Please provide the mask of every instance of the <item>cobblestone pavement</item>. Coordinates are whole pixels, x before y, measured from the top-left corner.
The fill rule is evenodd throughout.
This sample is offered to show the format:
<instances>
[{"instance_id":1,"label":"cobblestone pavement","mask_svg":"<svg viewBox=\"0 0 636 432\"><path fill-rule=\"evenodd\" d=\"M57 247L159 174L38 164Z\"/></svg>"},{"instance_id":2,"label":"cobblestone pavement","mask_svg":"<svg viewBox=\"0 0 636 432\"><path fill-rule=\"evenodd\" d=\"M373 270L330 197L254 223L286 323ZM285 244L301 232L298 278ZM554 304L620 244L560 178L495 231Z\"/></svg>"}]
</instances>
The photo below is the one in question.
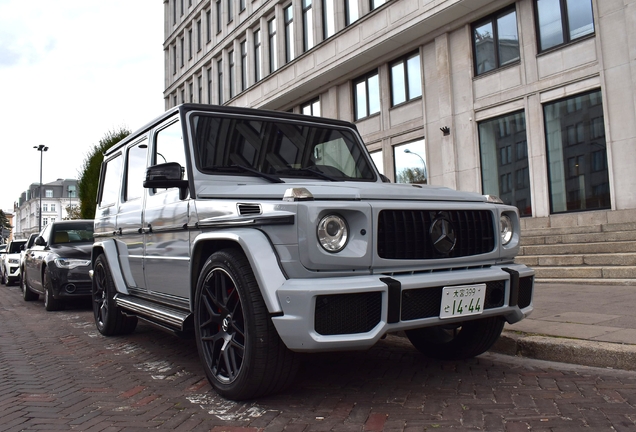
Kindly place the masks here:
<instances>
[{"instance_id":1,"label":"cobblestone pavement","mask_svg":"<svg viewBox=\"0 0 636 432\"><path fill-rule=\"evenodd\" d=\"M75 306L60 312L46 312L41 301L27 303L22 300L19 288L1 286L0 291L0 431L46 430L111 431L169 430L180 431L407 431L435 430L538 431L624 431L636 429L636 373L574 366L489 354L470 361L442 363L425 359L402 338L390 336L368 352L325 354L307 356L294 387L283 394L246 403L236 403L222 399L208 385L199 362L194 341L181 339L142 323L134 334L125 337L105 338L97 333L88 305Z\"/></svg>"}]
</instances>

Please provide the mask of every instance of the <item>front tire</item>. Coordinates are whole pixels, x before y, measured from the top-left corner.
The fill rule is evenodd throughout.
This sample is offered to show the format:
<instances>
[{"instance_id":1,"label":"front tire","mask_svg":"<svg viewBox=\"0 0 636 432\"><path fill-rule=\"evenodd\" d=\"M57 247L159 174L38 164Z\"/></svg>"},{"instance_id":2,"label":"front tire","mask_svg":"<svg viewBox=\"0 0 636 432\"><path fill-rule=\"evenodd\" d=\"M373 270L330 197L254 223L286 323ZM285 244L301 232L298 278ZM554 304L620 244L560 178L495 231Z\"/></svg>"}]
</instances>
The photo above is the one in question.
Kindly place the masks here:
<instances>
[{"instance_id":1,"label":"front tire","mask_svg":"<svg viewBox=\"0 0 636 432\"><path fill-rule=\"evenodd\" d=\"M34 292L29 288L28 283L26 280L26 274L25 270L22 270L21 273L20 281L20 285L22 292L24 301L31 301L38 300L40 295Z\"/></svg>"},{"instance_id":2,"label":"front tire","mask_svg":"<svg viewBox=\"0 0 636 432\"><path fill-rule=\"evenodd\" d=\"M137 317L129 316L124 315L120 308L116 304L114 298L116 290L108 264L105 256L102 254L97 257L95 262L93 279L92 294L92 302L94 315L97 329L102 334L106 336L122 335L132 333L136 328L138 321Z\"/></svg>"},{"instance_id":3,"label":"front tire","mask_svg":"<svg viewBox=\"0 0 636 432\"><path fill-rule=\"evenodd\" d=\"M208 380L221 396L235 400L246 400L280 391L293 382L299 362L296 354L287 349L278 335L269 315L248 260L239 249L228 249L214 253L206 262L200 274L195 295L195 330L197 346Z\"/></svg>"},{"instance_id":4,"label":"front tire","mask_svg":"<svg viewBox=\"0 0 636 432\"><path fill-rule=\"evenodd\" d=\"M57 311L63 309L63 305L62 301L54 298L53 293L52 282L49 275L47 270L44 269L43 277L44 293L44 305L46 311Z\"/></svg>"},{"instance_id":5,"label":"front tire","mask_svg":"<svg viewBox=\"0 0 636 432\"><path fill-rule=\"evenodd\" d=\"M405 332L408 338L416 349L428 357L443 360L461 360L471 358L479 355L490 349L500 336L505 323L501 317L489 317L461 323L449 326L445 325L409 330Z\"/></svg>"}]
</instances>

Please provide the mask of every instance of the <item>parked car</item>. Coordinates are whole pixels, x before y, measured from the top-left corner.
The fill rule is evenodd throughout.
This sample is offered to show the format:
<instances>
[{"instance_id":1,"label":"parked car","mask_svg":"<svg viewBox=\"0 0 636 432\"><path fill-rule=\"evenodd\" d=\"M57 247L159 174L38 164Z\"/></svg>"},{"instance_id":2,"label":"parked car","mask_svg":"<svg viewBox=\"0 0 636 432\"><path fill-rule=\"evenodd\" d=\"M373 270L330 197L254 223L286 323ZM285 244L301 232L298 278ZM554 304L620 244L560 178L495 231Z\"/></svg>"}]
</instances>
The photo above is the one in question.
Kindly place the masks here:
<instances>
[{"instance_id":1,"label":"parked car","mask_svg":"<svg viewBox=\"0 0 636 432\"><path fill-rule=\"evenodd\" d=\"M44 304L47 311L63 309L65 299L91 298L91 282L89 274L91 267L91 250L93 242L93 232L94 228L92 220L68 220L49 223L35 240L33 245L25 256L22 284L23 297L26 302L38 299L40 295L44 295Z\"/></svg>"},{"instance_id":2,"label":"parked car","mask_svg":"<svg viewBox=\"0 0 636 432\"><path fill-rule=\"evenodd\" d=\"M26 255L31 247L33 247L35 240L39 235L39 233L32 233L28 238L25 243L21 248L19 261L20 271L20 284L21 288L25 286L22 282L22 278L24 273L24 263Z\"/></svg>"},{"instance_id":3,"label":"parked car","mask_svg":"<svg viewBox=\"0 0 636 432\"><path fill-rule=\"evenodd\" d=\"M391 184L378 172L354 124L338 120L243 108L187 104L174 108L109 149L103 159L97 203L93 252L93 310L98 332L108 336L134 331L138 317L178 332L193 331L206 376L219 395L232 399L249 399L281 390L291 383L300 359L296 353L367 349L389 333L404 331L415 347L429 357L457 360L476 356L488 350L500 336L505 322L516 323L533 311L534 270L514 261L520 247L519 210L495 197L421 184Z\"/></svg>"},{"instance_id":4,"label":"parked car","mask_svg":"<svg viewBox=\"0 0 636 432\"><path fill-rule=\"evenodd\" d=\"M20 276L20 269L19 264L21 247L26 243L26 239L19 239L17 240L13 240L8 243L7 247L0 263L2 269L0 272L2 276L2 283L8 286L19 280Z\"/></svg>"},{"instance_id":5,"label":"parked car","mask_svg":"<svg viewBox=\"0 0 636 432\"><path fill-rule=\"evenodd\" d=\"M2 268L3 268L2 264L5 253L6 255L6 250L7 244L0 244L0 282L2 282L3 274Z\"/></svg>"}]
</instances>

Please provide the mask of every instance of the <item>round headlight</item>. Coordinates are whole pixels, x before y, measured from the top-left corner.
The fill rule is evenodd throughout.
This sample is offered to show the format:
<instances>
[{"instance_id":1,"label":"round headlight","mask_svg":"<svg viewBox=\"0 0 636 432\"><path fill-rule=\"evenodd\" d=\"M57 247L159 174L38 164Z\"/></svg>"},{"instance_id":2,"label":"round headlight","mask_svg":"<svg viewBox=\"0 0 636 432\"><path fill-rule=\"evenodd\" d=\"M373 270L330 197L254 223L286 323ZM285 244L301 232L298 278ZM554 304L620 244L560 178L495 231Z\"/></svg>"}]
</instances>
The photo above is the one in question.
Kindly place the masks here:
<instances>
[{"instance_id":1,"label":"round headlight","mask_svg":"<svg viewBox=\"0 0 636 432\"><path fill-rule=\"evenodd\" d=\"M348 237L348 231L346 223L344 219L338 215L332 214L322 218L319 223L317 229L317 236L320 244L326 251L334 253L342 250L346 245Z\"/></svg>"},{"instance_id":2,"label":"round headlight","mask_svg":"<svg viewBox=\"0 0 636 432\"><path fill-rule=\"evenodd\" d=\"M509 216L505 215L501 215L500 220L501 235L502 245L506 245L512 240L513 234L513 226L512 221Z\"/></svg>"}]
</instances>

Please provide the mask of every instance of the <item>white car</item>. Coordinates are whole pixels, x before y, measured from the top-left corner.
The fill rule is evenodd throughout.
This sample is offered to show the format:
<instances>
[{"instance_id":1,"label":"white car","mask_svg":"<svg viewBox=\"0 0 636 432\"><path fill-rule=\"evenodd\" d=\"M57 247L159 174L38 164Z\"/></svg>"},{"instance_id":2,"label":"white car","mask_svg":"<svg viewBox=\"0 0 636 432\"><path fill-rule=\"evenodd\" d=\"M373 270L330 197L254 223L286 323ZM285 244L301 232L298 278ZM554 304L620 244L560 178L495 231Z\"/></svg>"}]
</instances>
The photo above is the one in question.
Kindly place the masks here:
<instances>
[{"instance_id":1,"label":"white car","mask_svg":"<svg viewBox=\"0 0 636 432\"><path fill-rule=\"evenodd\" d=\"M2 283L8 286L19 280L20 274L20 256L21 248L26 242L26 238L9 242L6 249L6 253L2 255L1 267Z\"/></svg>"}]
</instances>

